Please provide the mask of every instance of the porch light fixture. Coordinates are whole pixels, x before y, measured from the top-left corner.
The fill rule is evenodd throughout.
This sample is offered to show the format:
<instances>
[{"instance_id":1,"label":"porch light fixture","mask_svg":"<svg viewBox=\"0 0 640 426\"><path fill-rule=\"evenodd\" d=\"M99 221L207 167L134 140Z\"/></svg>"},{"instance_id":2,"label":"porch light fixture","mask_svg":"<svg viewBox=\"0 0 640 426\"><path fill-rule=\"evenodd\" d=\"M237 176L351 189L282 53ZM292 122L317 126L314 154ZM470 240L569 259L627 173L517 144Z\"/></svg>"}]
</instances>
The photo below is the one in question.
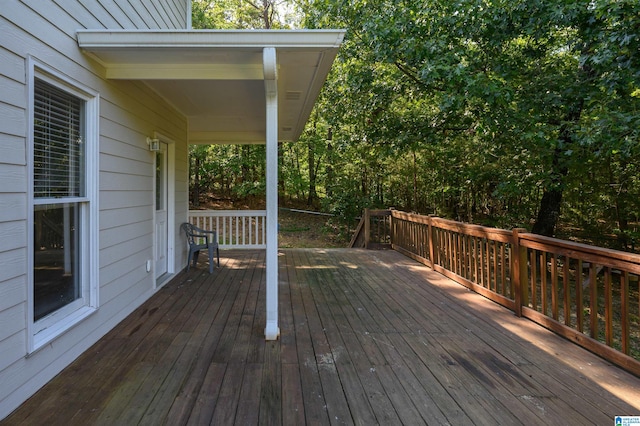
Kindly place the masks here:
<instances>
[{"instance_id":1,"label":"porch light fixture","mask_svg":"<svg viewBox=\"0 0 640 426\"><path fill-rule=\"evenodd\" d=\"M147 137L147 143L149 146L149 150L154 152L160 150L160 140L156 138L155 139L153 138Z\"/></svg>"}]
</instances>

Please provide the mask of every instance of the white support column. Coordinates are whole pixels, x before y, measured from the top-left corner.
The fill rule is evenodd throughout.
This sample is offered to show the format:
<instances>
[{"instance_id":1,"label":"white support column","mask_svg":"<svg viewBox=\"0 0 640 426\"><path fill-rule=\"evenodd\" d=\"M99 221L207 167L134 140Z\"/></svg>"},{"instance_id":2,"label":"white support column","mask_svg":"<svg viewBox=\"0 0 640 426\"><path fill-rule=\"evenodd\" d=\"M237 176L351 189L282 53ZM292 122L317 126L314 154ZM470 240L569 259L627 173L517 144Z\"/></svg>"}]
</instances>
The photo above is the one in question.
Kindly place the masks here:
<instances>
[{"instance_id":1,"label":"white support column","mask_svg":"<svg viewBox=\"0 0 640 426\"><path fill-rule=\"evenodd\" d=\"M278 323L278 195L277 191L278 177L278 136L277 127L278 123L277 94L277 72L276 49L272 47L266 47L263 51L263 61L266 101L266 226L267 230L266 241L266 319L265 336L266 340L276 340L280 333Z\"/></svg>"}]
</instances>

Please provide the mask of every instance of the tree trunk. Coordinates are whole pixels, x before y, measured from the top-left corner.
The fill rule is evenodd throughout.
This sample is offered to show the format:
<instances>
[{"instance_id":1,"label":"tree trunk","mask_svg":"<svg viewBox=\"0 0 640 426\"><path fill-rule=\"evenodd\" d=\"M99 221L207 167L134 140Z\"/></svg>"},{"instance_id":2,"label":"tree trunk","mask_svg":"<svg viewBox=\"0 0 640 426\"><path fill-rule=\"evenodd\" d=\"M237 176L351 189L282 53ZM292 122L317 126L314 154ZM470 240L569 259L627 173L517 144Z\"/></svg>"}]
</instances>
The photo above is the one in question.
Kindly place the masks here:
<instances>
[{"instance_id":1,"label":"tree trunk","mask_svg":"<svg viewBox=\"0 0 640 426\"><path fill-rule=\"evenodd\" d=\"M567 104L568 110L560 127L559 139L564 149L556 148L553 154L550 185L544 189L537 218L531 232L547 236L553 236L560 214L565 179L568 174L568 167L565 152L573 145L574 141L572 130L572 126L580 121L585 101L584 94L580 94L573 101ZM593 70L585 63L578 68L578 83L586 85L593 76ZM590 46L586 44L582 48L582 54L588 54L591 50Z\"/></svg>"},{"instance_id":2,"label":"tree trunk","mask_svg":"<svg viewBox=\"0 0 640 426\"><path fill-rule=\"evenodd\" d=\"M332 128L329 128L327 138L327 154L326 177L326 183L325 183L327 195L328 198L331 198L333 194L334 178L333 162L334 160L333 154L332 137Z\"/></svg>"},{"instance_id":3,"label":"tree trunk","mask_svg":"<svg viewBox=\"0 0 640 426\"><path fill-rule=\"evenodd\" d=\"M315 154L315 149L314 145L313 138L310 138L308 145L308 164L309 190L307 204L308 206L312 206L317 199L316 180Z\"/></svg>"},{"instance_id":4,"label":"tree trunk","mask_svg":"<svg viewBox=\"0 0 640 426\"><path fill-rule=\"evenodd\" d=\"M418 202L418 190L417 167L417 158L415 149L412 150L413 162L413 192L412 201L411 205L412 209L417 210Z\"/></svg>"},{"instance_id":5,"label":"tree trunk","mask_svg":"<svg viewBox=\"0 0 640 426\"><path fill-rule=\"evenodd\" d=\"M560 215L565 179L568 173L568 167L564 158L564 151L556 147L553 154L550 184L544 188L536 221L532 228L532 233L553 237L555 233L555 229ZM560 138L565 146L570 146L572 139L570 132L565 123L560 133Z\"/></svg>"},{"instance_id":6,"label":"tree trunk","mask_svg":"<svg viewBox=\"0 0 640 426\"><path fill-rule=\"evenodd\" d=\"M563 193L562 189L558 188L559 189L545 190L543 193L537 218L532 229L532 233L548 236L553 236L555 233L555 229L560 215L560 211Z\"/></svg>"},{"instance_id":7,"label":"tree trunk","mask_svg":"<svg viewBox=\"0 0 640 426\"><path fill-rule=\"evenodd\" d=\"M192 203L195 207L199 207L200 189L200 159L197 155L195 158L194 176L193 195Z\"/></svg>"}]
</instances>

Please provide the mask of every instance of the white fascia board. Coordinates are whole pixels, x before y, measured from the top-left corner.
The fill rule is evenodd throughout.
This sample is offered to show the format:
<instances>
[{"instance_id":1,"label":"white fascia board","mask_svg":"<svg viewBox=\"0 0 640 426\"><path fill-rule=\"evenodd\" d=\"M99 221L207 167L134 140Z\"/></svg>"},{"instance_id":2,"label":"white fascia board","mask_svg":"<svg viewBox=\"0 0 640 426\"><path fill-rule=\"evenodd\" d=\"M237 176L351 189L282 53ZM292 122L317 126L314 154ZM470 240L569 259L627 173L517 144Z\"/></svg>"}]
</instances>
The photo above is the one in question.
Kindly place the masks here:
<instances>
[{"instance_id":1,"label":"white fascia board","mask_svg":"<svg viewBox=\"0 0 640 426\"><path fill-rule=\"evenodd\" d=\"M93 51L103 49L132 48L138 47L143 48L155 47L160 48L195 48L199 47L208 48L212 47L221 48L260 48L266 47L285 48L339 48L344 37L345 30L107 30L77 30L78 45L85 50Z\"/></svg>"}]
</instances>

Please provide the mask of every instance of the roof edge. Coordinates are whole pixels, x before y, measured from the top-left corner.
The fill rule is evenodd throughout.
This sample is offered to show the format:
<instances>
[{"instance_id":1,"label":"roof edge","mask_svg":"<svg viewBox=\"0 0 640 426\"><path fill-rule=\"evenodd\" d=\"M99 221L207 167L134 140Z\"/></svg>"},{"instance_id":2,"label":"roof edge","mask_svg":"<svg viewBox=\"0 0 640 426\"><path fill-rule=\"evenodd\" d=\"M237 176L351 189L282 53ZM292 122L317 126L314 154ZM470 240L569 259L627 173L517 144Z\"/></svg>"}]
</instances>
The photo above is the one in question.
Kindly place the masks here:
<instances>
[{"instance_id":1,"label":"roof edge","mask_svg":"<svg viewBox=\"0 0 640 426\"><path fill-rule=\"evenodd\" d=\"M90 49L132 47L157 47L224 48L240 47L251 48L273 47L278 48L339 48L342 43L346 30L219 30L118 30L99 29L95 30L77 30L77 38L80 48Z\"/></svg>"}]
</instances>

